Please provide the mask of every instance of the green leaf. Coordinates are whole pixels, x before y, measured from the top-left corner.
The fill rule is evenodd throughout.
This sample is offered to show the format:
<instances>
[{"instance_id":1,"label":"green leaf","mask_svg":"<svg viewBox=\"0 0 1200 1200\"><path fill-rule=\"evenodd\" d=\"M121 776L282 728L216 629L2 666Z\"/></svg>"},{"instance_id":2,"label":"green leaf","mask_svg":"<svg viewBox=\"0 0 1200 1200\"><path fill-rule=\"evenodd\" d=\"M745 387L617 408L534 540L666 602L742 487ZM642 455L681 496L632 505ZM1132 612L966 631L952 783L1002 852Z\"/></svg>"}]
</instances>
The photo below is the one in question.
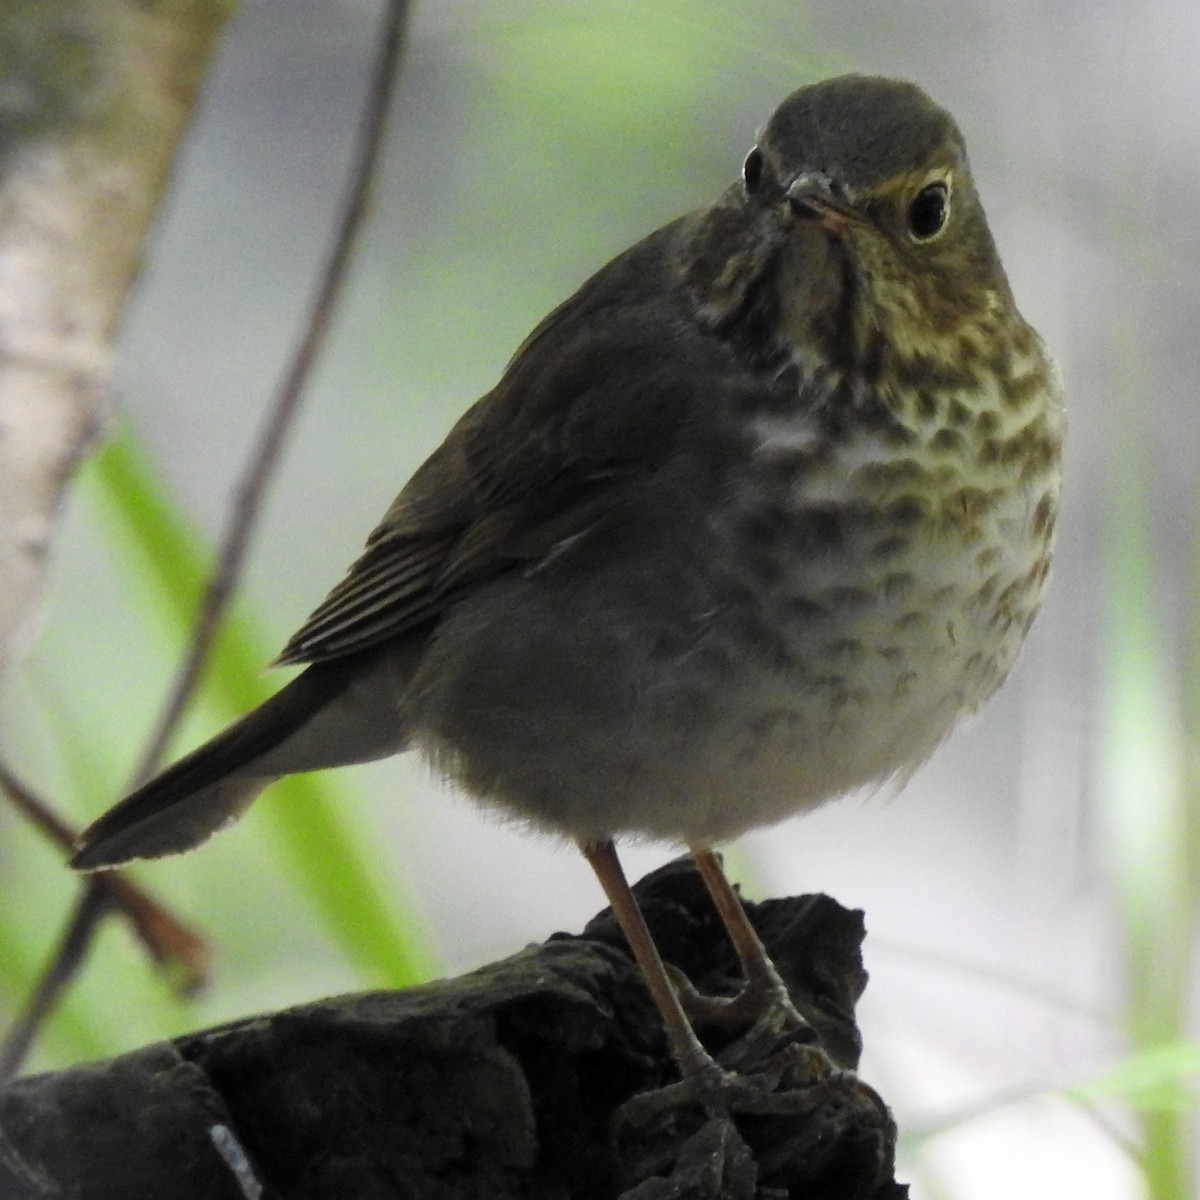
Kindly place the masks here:
<instances>
[{"instance_id":1,"label":"green leaf","mask_svg":"<svg viewBox=\"0 0 1200 1200\"><path fill-rule=\"evenodd\" d=\"M399 904L395 889L382 885L380 870L350 821L345 788L326 776L293 776L272 786L284 795L266 809L279 847L313 909L368 986L405 987L430 977L432 964L427 940L417 920ZM158 606L184 637L192 626L209 570L209 555L201 539L180 513L131 430L125 425L94 461L82 482L96 503L112 542L136 577L152 589ZM240 715L264 700L272 690L259 679L262 665L270 656L246 615L234 614L217 639L206 674L206 691L229 716Z\"/></svg>"},{"instance_id":2,"label":"green leaf","mask_svg":"<svg viewBox=\"0 0 1200 1200\"><path fill-rule=\"evenodd\" d=\"M1139 1111L1187 1111L1194 1108L1200 1098L1200 1043L1187 1041L1148 1048L1135 1052L1103 1074L1065 1089L1067 1095L1086 1103L1119 1098Z\"/></svg>"}]
</instances>

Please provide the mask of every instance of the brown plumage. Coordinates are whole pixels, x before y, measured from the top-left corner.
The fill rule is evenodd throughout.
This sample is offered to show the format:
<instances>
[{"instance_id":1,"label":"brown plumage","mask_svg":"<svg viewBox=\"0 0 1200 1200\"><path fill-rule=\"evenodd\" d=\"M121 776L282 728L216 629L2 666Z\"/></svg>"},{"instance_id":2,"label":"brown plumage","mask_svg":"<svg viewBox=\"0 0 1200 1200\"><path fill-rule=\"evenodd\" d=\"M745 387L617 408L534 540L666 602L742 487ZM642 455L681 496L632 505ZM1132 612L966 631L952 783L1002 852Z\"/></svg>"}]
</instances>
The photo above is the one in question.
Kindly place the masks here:
<instances>
[{"instance_id":1,"label":"brown plumage","mask_svg":"<svg viewBox=\"0 0 1200 1200\"><path fill-rule=\"evenodd\" d=\"M612 895L613 872L595 855L623 832L679 839L695 850L861 787L904 776L1005 678L1042 597L1057 504L1062 416L1059 385L1039 339L1016 311L953 120L913 85L851 76L799 90L773 114L736 183L711 206L674 221L617 257L546 318L518 350L496 387L471 408L399 495L348 574L285 647L278 661L307 669L266 704L144 786L95 822L73 863L87 870L190 847L240 812L261 787L281 774L417 749L474 795L583 843ZM681 1060L696 1050L673 1028Z\"/></svg>"}]
</instances>

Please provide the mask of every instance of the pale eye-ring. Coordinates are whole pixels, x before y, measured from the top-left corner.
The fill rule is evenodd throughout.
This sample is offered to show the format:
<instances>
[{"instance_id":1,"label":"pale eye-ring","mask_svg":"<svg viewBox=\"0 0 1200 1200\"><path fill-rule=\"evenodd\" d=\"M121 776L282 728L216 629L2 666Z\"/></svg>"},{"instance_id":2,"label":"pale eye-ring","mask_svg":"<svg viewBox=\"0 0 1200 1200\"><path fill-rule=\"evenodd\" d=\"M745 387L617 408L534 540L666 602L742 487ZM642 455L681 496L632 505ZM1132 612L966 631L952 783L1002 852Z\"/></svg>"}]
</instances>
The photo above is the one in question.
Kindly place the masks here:
<instances>
[{"instance_id":1,"label":"pale eye-ring","mask_svg":"<svg viewBox=\"0 0 1200 1200\"><path fill-rule=\"evenodd\" d=\"M747 194L752 195L756 192L762 179L764 162L762 151L756 145L748 154L743 164L742 177Z\"/></svg>"},{"instance_id":2,"label":"pale eye-ring","mask_svg":"<svg viewBox=\"0 0 1200 1200\"><path fill-rule=\"evenodd\" d=\"M915 240L921 242L929 241L942 232L948 220L950 212L950 194L948 184L940 179L924 186L910 203L907 216L909 234Z\"/></svg>"}]
</instances>

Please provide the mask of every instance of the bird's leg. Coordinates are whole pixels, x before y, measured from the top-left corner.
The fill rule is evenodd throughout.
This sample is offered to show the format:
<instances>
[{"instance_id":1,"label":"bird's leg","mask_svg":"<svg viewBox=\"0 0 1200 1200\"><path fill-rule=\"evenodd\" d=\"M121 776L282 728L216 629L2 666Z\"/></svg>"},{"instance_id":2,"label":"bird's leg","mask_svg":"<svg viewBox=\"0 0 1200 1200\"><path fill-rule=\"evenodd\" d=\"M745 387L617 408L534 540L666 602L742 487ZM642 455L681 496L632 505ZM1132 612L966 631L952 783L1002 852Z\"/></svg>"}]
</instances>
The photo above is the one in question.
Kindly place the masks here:
<instances>
[{"instance_id":1,"label":"bird's leg","mask_svg":"<svg viewBox=\"0 0 1200 1200\"><path fill-rule=\"evenodd\" d=\"M810 1028L796 1009L784 983L750 921L740 900L729 881L716 854L707 847L689 846L689 851L732 943L746 982L739 995L726 999L701 995L676 973L672 977L684 1007L691 1017L700 1020L753 1020L755 1040L794 1033Z\"/></svg>"},{"instance_id":2,"label":"bird's leg","mask_svg":"<svg viewBox=\"0 0 1200 1200\"><path fill-rule=\"evenodd\" d=\"M748 1048L735 1054L729 1068L718 1064L699 1041L623 871L611 840L578 843L599 879L662 1018L682 1077L681 1081L632 1098L623 1105L617 1119L624 1126L642 1125L682 1104L700 1103L709 1114L740 1112L768 1114L808 1113L823 1094L812 1089L833 1077L832 1065L816 1047L800 1047L794 1039L777 1054L762 1054L778 1047L780 1023L769 1021L774 1037L764 1037L763 1018L734 1046ZM785 1005L801 1028L808 1028L787 1000L786 990L711 852L701 851L708 858L700 873L714 868L735 908L767 970L752 966L753 950L743 961L757 981L754 994L766 997L765 1008L769 1013ZM746 944L746 933L729 930L737 946ZM712 894L720 910L729 902Z\"/></svg>"},{"instance_id":3,"label":"bird's leg","mask_svg":"<svg viewBox=\"0 0 1200 1200\"><path fill-rule=\"evenodd\" d=\"M580 848L596 873L664 1022L674 1055L685 1080L706 1081L711 1084L725 1075L699 1041L677 994L635 897L630 888L611 840L580 842Z\"/></svg>"}]
</instances>

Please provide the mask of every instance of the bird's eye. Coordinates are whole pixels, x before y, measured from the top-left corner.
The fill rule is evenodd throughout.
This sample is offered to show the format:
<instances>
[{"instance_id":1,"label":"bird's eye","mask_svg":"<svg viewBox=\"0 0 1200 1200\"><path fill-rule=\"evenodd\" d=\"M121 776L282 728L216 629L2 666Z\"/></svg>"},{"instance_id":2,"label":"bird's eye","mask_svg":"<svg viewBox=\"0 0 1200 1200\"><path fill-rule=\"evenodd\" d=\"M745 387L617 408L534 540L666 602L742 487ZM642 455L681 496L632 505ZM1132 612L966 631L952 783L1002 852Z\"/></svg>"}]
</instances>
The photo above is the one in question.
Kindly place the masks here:
<instances>
[{"instance_id":1,"label":"bird's eye","mask_svg":"<svg viewBox=\"0 0 1200 1200\"><path fill-rule=\"evenodd\" d=\"M920 191L910 204L908 212L908 226L910 234L916 241L928 241L940 233L945 226L949 215L949 188L945 182L938 181L927 185Z\"/></svg>"},{"instance_id":2,"label":"bird's eye","mask_svg":"<svg viewBox=\"0 0 1200 1200\"><path fill-rule=\"evenodd\" d=\"M756 146L748 154L743 164L742 177L747 194L754 194L758 188L763 174L763 156L761 150Z\"/></svg>"}]
</instances>

